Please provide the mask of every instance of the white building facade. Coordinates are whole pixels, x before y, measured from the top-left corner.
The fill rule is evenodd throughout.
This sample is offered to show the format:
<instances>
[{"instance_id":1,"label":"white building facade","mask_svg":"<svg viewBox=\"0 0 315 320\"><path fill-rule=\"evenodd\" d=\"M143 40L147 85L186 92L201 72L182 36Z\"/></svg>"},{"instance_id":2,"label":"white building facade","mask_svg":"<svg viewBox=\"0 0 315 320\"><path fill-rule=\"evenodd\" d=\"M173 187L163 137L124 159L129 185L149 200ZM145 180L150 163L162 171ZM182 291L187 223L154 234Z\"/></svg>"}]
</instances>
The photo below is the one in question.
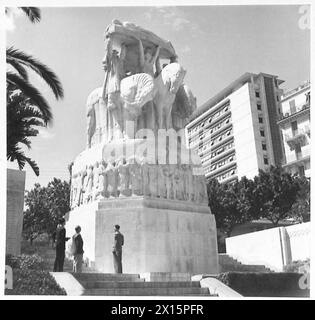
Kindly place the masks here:
<instances>
[{"instance_id":1,"label":"white building facade","mask_svg":"<svg viewBox=\"0 0 315 320\"><path fill-rule=\"evenodd\" d=\"M278 123L284 144L284 155L283 166L288 172L302 176L310 177L310 155L311 151L310 136L310 82L307 82L302 85L284 94L281 100L281 114Z\"/></svg>"},{"instance_id":2,"label":"white building facade","mask_svg":"<svg viewBox=\"0 0 315 320\"><path fill-rule=\"evenodd\" d=\"M283 81L278 79L277 76L261 73L257 74L246 73L240 77L196 110L186 128L187 145L198 153L204 167L207 179L217 178L219 182L228 182L243 176L251 178L258 174L259 169L265 170L271 165L281 165L283 157L283 150L282 141L277 121L281 113L280 102L282 91L279 86Z\"/></svg>"}]
</instances>

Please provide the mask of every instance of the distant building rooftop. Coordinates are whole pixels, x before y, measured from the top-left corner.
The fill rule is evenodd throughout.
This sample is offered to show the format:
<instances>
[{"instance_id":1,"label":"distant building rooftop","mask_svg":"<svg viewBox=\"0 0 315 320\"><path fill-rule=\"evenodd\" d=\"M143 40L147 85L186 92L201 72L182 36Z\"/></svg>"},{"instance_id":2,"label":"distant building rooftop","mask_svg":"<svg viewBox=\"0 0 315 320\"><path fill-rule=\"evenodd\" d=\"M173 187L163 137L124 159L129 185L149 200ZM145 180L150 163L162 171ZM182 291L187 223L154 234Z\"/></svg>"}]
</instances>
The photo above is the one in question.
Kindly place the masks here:
<instances>
[{"instance_id":1,"label":"distant building rooftop","mask_svg":"<svg viewBox=\"0 0 315 320\"><path fill-rule=\"evenodd\" d=\"M282 100L288 99L287 98L295 93L296 93L308 87L310 87L310 81L308 80L306 81L302 84L296 88L291 90L286 91L282 96Z\"/></svg>"},{"instance_id":2,"label":"distant building rooftop","mask_svg":"<svg viewBox=\"0 0 315 320\"><path fill-rule=\"evenodd\" d=\"M255 73L246 72L241 76L235 80L222 90L207 101L196 109L195 111L190 117L189 121L191 121L195 119L209 109L218 103L245 84L245 83L249 82L252 78L256 78L261 75L266 76L273 77L277 78L277 76L264 73L255 74ZM284 80L277 79L278 83L278 85L283 84Z\"/></svg>"}]
</instances>

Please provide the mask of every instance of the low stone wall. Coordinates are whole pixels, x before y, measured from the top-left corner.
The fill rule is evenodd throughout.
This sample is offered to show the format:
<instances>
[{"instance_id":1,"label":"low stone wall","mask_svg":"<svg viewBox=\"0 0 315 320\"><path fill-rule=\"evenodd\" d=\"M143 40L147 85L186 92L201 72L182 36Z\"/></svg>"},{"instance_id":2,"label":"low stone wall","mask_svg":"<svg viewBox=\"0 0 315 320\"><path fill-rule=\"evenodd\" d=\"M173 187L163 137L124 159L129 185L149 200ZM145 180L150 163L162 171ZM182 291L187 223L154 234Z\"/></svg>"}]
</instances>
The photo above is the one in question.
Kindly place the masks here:
<instances>
[{"instance_id":1,"label":"low stone wall","mask_svg":"<svg viewBox=\"0 0 315 320\"><path fill-rule=\"evenodd\" d=\"M23 212L24 200L25 184L25 180L26 172L12 169L7 169L7 201L6 224L6 254L19 255L21 248L21 239L23 224Z\"/></svg>"},{"instance_id":2,"label":"low stone wall","mask_svg":"<svg viewBox=\"0 0 315 320\"><path fill-rule=\"evenodd\" d=\"M304 223L286 227L280 227L246 234L228 238L226 240L226 253L244 264L262 264L274 271L283 271L284 266L289 264L293 261L301 260L305 260L310 257L310 223Z\"/></svg>"}]
</instances>

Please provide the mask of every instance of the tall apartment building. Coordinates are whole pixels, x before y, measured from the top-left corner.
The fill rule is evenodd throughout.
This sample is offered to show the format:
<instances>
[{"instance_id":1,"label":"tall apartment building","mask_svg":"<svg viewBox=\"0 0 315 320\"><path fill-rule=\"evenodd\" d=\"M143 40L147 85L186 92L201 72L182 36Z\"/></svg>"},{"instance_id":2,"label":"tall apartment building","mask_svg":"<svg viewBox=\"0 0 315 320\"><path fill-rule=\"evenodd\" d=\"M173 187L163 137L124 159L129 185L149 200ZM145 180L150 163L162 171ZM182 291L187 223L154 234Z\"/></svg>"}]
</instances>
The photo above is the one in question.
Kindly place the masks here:
<instances>
[{"instance_id":1,"label":"tall apartment building","mask_svg":"<svg viewBox=\"0 0 315 320\"><path fill-rule=\"evenodd\" d=\"M311 151L310 142L310 82L307 82L302 85L284 94L281 100L281 114L278 122L284 143L284 159L283 166L289 173L298 174L302 176L310 177L310 155Z\"/></svg>"},{"instance_id":2,"label":"tall apartment building","mask_svg":"<svg viewBox=\"0 0 315 320\"><path fill-rule=\"evenodd\" d=\"M207 179L216 178L221 182L227 182L245 176L252 178L257 175L259 169L265 169L271 165L281 165L283 154L283 150L280 132L277 121L281 113L280 102L282 91L278 86L285 81L279 80L276 75L245 73L197 109L191 117L189 124L186 127L187 144L198 153L203 164Z\"/></svg>"}]
</instances>

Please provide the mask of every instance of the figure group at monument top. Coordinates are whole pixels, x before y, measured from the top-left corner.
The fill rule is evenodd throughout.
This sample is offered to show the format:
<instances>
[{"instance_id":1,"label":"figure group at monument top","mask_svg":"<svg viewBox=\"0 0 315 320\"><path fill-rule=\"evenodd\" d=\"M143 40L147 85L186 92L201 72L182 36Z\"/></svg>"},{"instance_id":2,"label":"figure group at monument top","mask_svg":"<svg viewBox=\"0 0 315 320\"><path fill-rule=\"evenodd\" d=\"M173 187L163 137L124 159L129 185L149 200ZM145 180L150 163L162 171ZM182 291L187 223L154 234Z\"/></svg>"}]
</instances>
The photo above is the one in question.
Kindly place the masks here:
<instances>
[{"instance_id":1,"label":"figure group at monument top","mask_svg":"<svg viewBox=\"0 0 315 320\"><path fill-rule=\"evenodd\" d=\"M94 90L88 97L87 106L87 148L99 143L105 143L118 139L135 138L135 133L141 129L150 129L156 134L159 129L168 129L172 128L177 131L184 128L188 118L196 107L196 99L189 88L183 83L186 71L179 63L177 55L171 43L162 39L153 33L142 28L132 23L114 20L105 30L105 52L103 63L105 74L103 86Z\"/></svg>"}]
</instances>

